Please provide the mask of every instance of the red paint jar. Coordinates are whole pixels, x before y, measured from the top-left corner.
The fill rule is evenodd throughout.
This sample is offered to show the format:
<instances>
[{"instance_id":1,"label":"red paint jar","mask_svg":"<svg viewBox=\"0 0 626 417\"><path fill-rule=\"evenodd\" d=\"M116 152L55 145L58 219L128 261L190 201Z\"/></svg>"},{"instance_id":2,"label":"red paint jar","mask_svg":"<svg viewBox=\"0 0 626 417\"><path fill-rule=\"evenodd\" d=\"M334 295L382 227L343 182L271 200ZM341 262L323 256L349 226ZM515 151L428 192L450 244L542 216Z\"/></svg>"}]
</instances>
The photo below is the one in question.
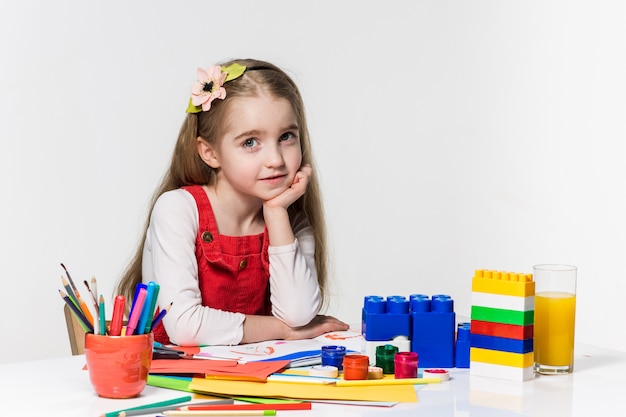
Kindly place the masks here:
<instances>
[{"instance_id":1,"label":"red paint jar","mask_svg":"<svg viewBox=\"0 0 626 417\"><path fill-rule=\"evenodd\" d=\"M366 355L350 354L344 356L343 361L343 376L344 380L364 380L368 378L369 358L370 357Z\"/></svg>"},{"instance_id":2,"label":"red paint jar","mask_svg":"<svg viewBox=\"0 0 626 417\"><path fill-rule=\"evenodd\" d=\"M395 370L395 379L408 378L417 378L418 370L418 354L415 352L397 352L394 358Z\"/></svg>"}]
</instances>

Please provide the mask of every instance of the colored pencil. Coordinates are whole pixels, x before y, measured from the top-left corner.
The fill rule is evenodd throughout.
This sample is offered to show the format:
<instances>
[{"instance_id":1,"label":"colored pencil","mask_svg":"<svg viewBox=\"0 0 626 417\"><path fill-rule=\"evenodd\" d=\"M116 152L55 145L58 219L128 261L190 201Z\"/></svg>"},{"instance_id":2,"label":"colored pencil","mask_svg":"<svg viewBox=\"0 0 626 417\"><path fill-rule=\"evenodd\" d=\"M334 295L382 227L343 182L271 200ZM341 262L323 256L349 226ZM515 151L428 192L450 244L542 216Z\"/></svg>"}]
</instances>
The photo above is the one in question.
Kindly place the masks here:
<instances>
[{"instance_id":1,"label":"colored pencil","mask_svg":"<svg viewBox=\"0 0 626 417\"><path fill-rule=\"evenodd\" d=\"M61 263L62 268L64 269L70 285L74 295L78 306L82 309L85 316L93 326L94 322L94 319L89 309L84 301L81 297L79 292L70 275L69 272L63 263Z\"/></svg>"},{"instance_id":2,"label":"colored pencil","mask_svg":"<svg viewBox=\"0 0 626 417\"><path fill-rule=\"evenodd\" d=\"M61 263L61 267L65 270L65 272L74 294L75 294L77 301L80 297L80 295L76 286L73 281L69 272L63 263Z\"/></svg>"},{"instance_id":3,"label":"colored pencil","mask_svg":"<svg viewBox=\"0 0 626 417\"><path fill-rule=\"evenodd\" d=\"M75 284L74 284L72 279L69 273L69 272L63 263L60 264L64 270L67 276L72 288L74 291L75 293L77 290Z\"/></svg>"},{"instance_id":4,"label":"colored pencil","mask_svg":"<svg viewBox=\"0 0 626 417\"><path fill-rule=\"evenodd\" d=\"M114 417L130 417L132 416L143 415L161 413L168 410L174 410L178 408L179 404L171 405L161 406L131 410L126 410L119 413L112 416ZM231 399L225 399L223 400L215 400L204 402L196 403L205 405L212 404L232 404L234 401Z\"/></svg>"},{"instance_id":5,"label":"colored pencil","mask_svg":"<svg viewBox=\"0 0 626 417\"><path fill-rule=\"evenodd\" d=\"M143 308L147 292L146 288L140 288L138 294L133 302L133 309L130 315L126 331L126 335L130 336L134 334L136 328L138 323L139 317Z\"/></svg>"},{"instance_id":6,"label":"colored pencil","mask_svg":"<svg viewBox=\"0 0 626 417\"><path fill-rule=\"evenodd\" d=\"M103 295L100 295L99 300L99 330L100 328L99 334L101 335L105 335L107 334L106 323L105 308L105 304Z\"/></svg>"},{"instance_id":7,"label":"colored pencil","mask_svg":"<svg viewBox=\"0 0 626 417\"><path fill-rule=\"evenodd\" d=\"M72 302L67 294L63 291L59 290L59 294L70 308L78 320L81 325L85 330L85 331L93 333L95 328L91 325L88 321L84 315L76 305Z\"/></svg>"},{"instance_id":8,"label":"colored pencil","mask_svg":"<svg viewBox=\"0 0 626 417\"><path fill-rule=\"evenodd\" d=\"M389 379L367 380L338 380L335 382L328 383L328 385L335 385L338 387L369 386L399 385L412 385L421 384L440 383L442 379L438 378L402 378L398 379Z\"/></svg>"},{"instance_id":9,"label":"colored pencil","mask_svg":"<svg viewBox=\"0 0 626 417\"><path fill-rule=\"evenodd\" d=\"M178 410L192 411L201 410L277 410L275 411L284 410L311 410L313 405L309 402L302 402L298 403L279 403L271 404L273 403L263 404L243 404L221 405L201 405L193 404L191 405L178 407Z\"/></svg>"},{"instance_id":10,"label":"colored pencil","mask_svg":"<svg viewBox=\"0 0 626 417\"><path fill-rule=\"evenodd\" d=\"M94 318L90 311L89 307L87 305L84 300L80 297L78 299L80 307L84 312L87 319L93 324L94 324Z\"/></svg>"},{"instance_id":11,"label":"colored pencil","mask_svg":"<svg viewBox=\"0 0 626 417\"><path fill-rule=\"evenodd\" d=\"M191 401L192 397L190 396L186 396L164 401L163 401L125 409L115 411L106 413L101 415L100 417L118 417L122 413L127 413L130 411L145 410L157 407L164 407L172 405L179 404L186 402Z\"/></svg>"},{"instance_id":12,"label":"colored pencil","mask_svg":"<svg viewBox=\"0 0 626 417\"><path fill-rule=\"evenodd\" d=\"M74 293L69 282L65 277L61 276L62 282L62 284L65 289L66 294L67 294L70 299L76 306L80 308L80 306L75 294Z\"/></svg>"},{"instance_id":13,"label":"colored pencil","mask_svg":"<svg viewBox=\"0 0 626 417\"><path fill-rule=\"evenodd\" d=\"M222 410L224 411L217 410L213 411L205 410L188 411L182 410L169 410L163 412L163 415L168 416L276 416L276 410Z\"/></svg>"},{"instance_id":14,"label":"colored pencil","mask_svg":"<svg viewBox=\"0 0 626 417\"><path fill-rule=\"evenodd\" d=\"M109 333L109 335L114 336L120 336L122 328L123 322L124 313L125 305L125 296L119 295L114 299L114 304L111 322Z\"/></svg>"},{"instance_id":15,"label":"colored pencil","mask_svg":"<svg viewBox=\"0 0 626 417\"><path fill-rule=\"evenodd\" d=\"M153 331L154 329L167 313L171 307L173 303L172 301L171 303L158 313L158 314L154 319L151 324L150 331Z\"/></svg>"},{"instance_id":16,"label":"colored pencil","mask_svg":"<svg viewBox=\"0 0 626 417\"><path fill-rule=\"evenodd\" d=\"M94 324L94 318L90 311L89 307L87 305L83 299L78 295L77 296L77 297L80 309L82 310L86 317L93 326Z\"/></svg>"}]
</instances>

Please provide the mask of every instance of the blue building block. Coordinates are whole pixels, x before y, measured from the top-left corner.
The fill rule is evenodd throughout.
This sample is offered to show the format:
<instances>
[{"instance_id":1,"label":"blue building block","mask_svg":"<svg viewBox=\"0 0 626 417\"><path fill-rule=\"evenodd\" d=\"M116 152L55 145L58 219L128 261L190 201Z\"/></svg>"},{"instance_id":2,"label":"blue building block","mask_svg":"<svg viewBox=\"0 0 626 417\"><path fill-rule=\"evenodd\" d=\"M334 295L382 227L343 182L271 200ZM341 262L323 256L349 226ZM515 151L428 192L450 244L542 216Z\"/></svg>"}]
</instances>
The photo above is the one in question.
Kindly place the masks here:
<instances>
[{"instance_id":1,"label":"blue building block","mask_svg":"<svg viewBox=\"0 0 626 417\"><path fill-rule=\"evenodd\" d=\"M411 333L411 317L409 309L409 301L403 296L389 296L386 300L382 297L378 296L366 296L364 299L364 305L362 311L362 334L366 341L389 341L400 336L410 339Z\"/></svg>"},{"instance_id":2,"label":"blue building block","mask_svg":"<svg viewBox=\"0 0 626 417\"><path fill-rule=\"evenodd\" d=\"M432 299L425 295L417 294L410 296L410 308L412 320L411 345L411 351L418 353L419 368L454 368L455 328L455 316L452 297L445 295L433 295Z\"/></svg>"},{"instance_id":3,"label":"blue building block","mask_svg":"<svg viewBox=\"0 0 626 417\"><path fill-rule=\"evenodd\" d=\"M525 353L533 352L534 344L532 338L528 339L521 339L523 340L476 334L471 334L470 339L471 343L471 347L516 353L524 354Z\"/></svg>"},{"instance_id":4,"label":"blue building block","mask_svg":"<svg viewBox=\"0 0 626 417\"><path fill-rule=\"evenodd\" d=\"M470 338L471 324L467 322L457 324L457 332L455 352L455 368L470 368L470 349L471 345Z\"/></svg>"}]
</instances>

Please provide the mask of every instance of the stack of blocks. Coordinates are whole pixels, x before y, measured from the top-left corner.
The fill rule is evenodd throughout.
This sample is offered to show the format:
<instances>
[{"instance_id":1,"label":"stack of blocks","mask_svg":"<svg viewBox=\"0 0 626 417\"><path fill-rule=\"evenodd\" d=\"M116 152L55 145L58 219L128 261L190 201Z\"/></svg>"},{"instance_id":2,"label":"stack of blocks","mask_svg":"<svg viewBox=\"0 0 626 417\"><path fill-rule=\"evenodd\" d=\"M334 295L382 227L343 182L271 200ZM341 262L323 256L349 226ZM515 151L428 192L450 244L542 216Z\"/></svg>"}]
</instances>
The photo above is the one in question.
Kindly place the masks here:
<instances>
[{"instance_id":1,"label":"stack of blocks","mask_svg":"<svg viewBox=\"0 0 626 417\"><path fill-rule=\"evenodd\" d=\"M445 295L435 295L431 298L422 294L410 295L409 300L403 296L390 296L385 299L379 296L369 296L365 297L362 313L362 333L364 337L365 351L369 357L371 363L375 363L375 351L377 346L389 344L399 347L399 351L412 351L418 353L419 368L454 368L455 354L455 316L452 297Z\"/></svg>"},{"instance_id":2,"label":"stack of blocks","mask_svg":"<svg viewBox=\"0 0 626 417\"><path fill-rule=\"evenodd\" d=\"M472 299L470 337L470 374L517 381L525 381L534 378L533 368L534 356L533 341L535 284L531 274L524 274L485 270L477 270L472 281Z\"/></svg>"}]
</instances>

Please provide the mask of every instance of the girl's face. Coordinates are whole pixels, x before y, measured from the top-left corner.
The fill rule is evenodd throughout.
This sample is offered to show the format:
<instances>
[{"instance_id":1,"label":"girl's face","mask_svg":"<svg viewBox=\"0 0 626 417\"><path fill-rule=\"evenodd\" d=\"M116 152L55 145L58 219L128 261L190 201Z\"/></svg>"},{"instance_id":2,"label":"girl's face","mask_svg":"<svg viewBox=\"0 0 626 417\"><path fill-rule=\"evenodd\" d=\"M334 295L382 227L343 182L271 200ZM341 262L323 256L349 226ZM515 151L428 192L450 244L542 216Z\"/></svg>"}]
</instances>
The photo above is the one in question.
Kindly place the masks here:
<instances>
[{"instance_id":1,"label":"girl's face","mask_svg":"<svg viewBox=\"0 0 626 417\"><path fill-rule=\"evenodd\" d=\"M289 101L264 93L257 97L235 98L229 104L224 132L214 151L214 162L209 164L217 169L217 186L222 188L225 184L238 193L265 201L275 197L291 186L295 175L301 166L302 156L297 118Z\"/></svg>"}]
</instances>

